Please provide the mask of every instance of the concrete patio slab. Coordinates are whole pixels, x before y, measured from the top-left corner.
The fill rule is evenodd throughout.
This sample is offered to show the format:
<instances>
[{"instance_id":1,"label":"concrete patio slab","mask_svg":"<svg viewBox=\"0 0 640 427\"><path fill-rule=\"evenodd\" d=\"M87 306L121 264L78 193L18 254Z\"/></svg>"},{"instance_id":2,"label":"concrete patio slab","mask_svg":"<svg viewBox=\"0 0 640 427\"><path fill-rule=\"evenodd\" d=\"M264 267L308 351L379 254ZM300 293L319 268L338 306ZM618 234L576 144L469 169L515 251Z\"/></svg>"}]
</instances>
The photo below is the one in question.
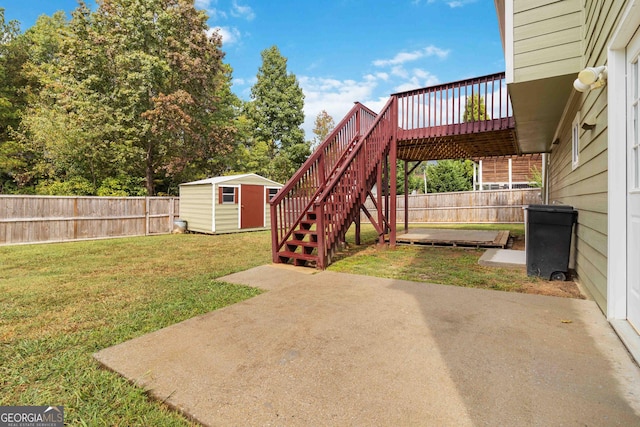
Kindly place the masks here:
<instances>
[{"instance_id":1,"label":"concrete patio slab","mask_svg":"<svg viewBox=\"0 0 640 427\"><path fill-rule=\"evenodd\" d=\"M301 425L421 425L462 426L485 425L533 426L568 425L640 425L640 372L593 301L578 300L399 281L324 271L315 274L265 265L221 280L271 289L257 297L162 329L96 353L99 362L145 388L149 393L205 425Z\"/></svg>"},{"instance_id":2,"label":"concrete patio slab","mask_svg":"<svg viewBox=\"0 0 640 427\"><path fill-rule=\"evenodd\" d=\"M526 252L521 250L501 249L492 248L486 250L480 258L478 262L481 265L491 267L511 268L520 269L526 269Z\"/></svg>"}]
</instances>

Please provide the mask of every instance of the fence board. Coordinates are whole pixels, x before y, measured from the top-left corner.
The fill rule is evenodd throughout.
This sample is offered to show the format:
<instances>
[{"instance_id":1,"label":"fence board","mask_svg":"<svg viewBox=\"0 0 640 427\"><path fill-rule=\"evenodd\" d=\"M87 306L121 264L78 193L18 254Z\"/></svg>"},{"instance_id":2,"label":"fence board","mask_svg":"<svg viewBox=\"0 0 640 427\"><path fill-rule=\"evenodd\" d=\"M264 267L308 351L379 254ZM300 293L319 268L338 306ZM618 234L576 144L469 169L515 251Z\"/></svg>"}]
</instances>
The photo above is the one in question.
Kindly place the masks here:
<instances>
[{"instance_id":1,"label":"fence board","mask_svg":"<svg viewBox=\"0 0 640 427\"><path fill-rule=\"evenodd\" d=\"M530 204L541 204L540 189L522 189L520 190L501 190L466 192L444 193L408 195L408 219L410 223L524 223L523 207ZM402 195L397 197L397 223L404 223L405 197ZM374 209L372 201L368 199L365 205L370 211ZM365 215L361 215L361 221L366 222L369 221Z\"/></svg>"},{"instance_id":2,"label":"fence board","mask_svg":"<svg viewBox=\"0 0 640 427\"><path fill-rule=\"evenodd\" d=\"M179 214L179 199L171 197L85 197L0 195L0 245L68 241L170 233L173 228L173 223Z\"/></svg>"}]
</instances>

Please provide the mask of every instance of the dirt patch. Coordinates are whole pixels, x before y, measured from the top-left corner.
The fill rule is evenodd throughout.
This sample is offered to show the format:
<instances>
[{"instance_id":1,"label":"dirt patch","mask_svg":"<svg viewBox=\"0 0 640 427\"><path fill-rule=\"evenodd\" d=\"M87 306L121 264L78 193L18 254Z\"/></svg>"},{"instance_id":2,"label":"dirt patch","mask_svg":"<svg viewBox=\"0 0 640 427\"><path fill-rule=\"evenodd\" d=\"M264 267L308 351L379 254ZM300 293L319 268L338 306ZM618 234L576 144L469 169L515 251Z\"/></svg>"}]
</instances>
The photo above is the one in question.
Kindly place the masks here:
<instances>
[{"instance_id":1,"label":"dirt patch","mask_svg":"<svg viewBox=\"0 0 640 427\"><path fill-rule=\"evenodd\" d=\"M522 293L543 295L561 297L570 298L585 299L584 295L582 295L576 283L572 281L542 281L542 280L535 283L524 283L518 291Z\"/></svg>"},{"instance_id":2,"label":"dirt patch","mask_svg":"<svg viewBox=\"0 0 640 427\"><path fill-rule=\"evenodd\" d=\"M525 250L526 245L525 244L525 240L524 236L520 236L518 235L514 236L512 235L509 242L507 246L509 249L518 250Z\"/></svg>"},{"instance_id":3,"label":"dirt patch","mask_svg":"<svg viewBox=\"0 0 640 427\"><path fill-rule=\"evenodd\" d=\"M535 294L570 298L585 299L585 297L580 291L576 283L572 281L545 281L541 280L535 283L523 283L518 291L522 293ZM523 235L511 236L508 248L515 250L526 250L525 238Z\"/></svg>"}]
</instances>

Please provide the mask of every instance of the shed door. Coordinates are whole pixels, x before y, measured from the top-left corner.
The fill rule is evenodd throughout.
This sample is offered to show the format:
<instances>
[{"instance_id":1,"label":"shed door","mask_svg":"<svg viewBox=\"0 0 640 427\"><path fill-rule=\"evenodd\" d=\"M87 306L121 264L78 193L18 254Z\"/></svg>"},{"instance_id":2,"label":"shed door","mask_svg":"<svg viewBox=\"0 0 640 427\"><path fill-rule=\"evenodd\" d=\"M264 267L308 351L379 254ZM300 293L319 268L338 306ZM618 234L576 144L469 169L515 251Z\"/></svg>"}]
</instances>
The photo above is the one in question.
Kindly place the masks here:
<instances>
[{"instance_id":1,"label":"shed door","mask_svg":"<svg viewBox=\"0 0 640 427\"><path fill-rule=\"evenodd\" d=\"M640 36L637 32L627 48L627 121L628 125L627 136L627 320L640 332L640 261L640 210L640 67L639 63L640 51Z\"/></svg>"},{"instance_id":2,"label":"shed door","mask_svg":"<svg viewBox=\"0 0 640 427\"><path fill-rule=\"evenodd\" d=\"M265 207L264 192L264 187L257 185L242 185L241 186L240 204L241 203L240 215L241 219L241 229L252 228L259 228L264 227L264 211Z\"/></svg>"}]
</instances>

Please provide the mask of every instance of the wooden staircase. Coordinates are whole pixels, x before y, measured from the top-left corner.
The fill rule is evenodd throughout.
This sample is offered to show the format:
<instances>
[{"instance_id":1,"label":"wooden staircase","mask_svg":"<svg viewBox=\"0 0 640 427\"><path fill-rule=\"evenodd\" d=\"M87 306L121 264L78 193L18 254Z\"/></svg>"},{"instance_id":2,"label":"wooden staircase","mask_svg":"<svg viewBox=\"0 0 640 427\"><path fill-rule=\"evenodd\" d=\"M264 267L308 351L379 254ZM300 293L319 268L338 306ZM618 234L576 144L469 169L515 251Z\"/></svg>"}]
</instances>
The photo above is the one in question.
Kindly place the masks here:
<instances>
[{"instance_id":1,"label":"wooden staircase","mask_svg":"<svg viewBox=\"0 0 640 427\"><path fill-rule=\"evenodd\" d=\"M285 242L285 250L278 251L278 262L285 263L292 261L295 266L305 266L309 263L317 266L317 257L318 239L316 213L312 211L308 211L304 218L300 221L297 229L293 231L291 238Z\"/></svg>"},{"instance_id":2,"label":"wooden staircase","mask_svg":"<svg viewBox=\"0 0 640 427\"><path fill-rule=\"evenodd\" d=\"M361 211L366 215L378 234L379 242L384 242L387 230L390 245L394 247L396 236L396 160L412 161L499 156L518 154L514 122L506 85L505 72L393 94L378 115L358 102L271 201L272 258L274 263L292 263L299 266L314 266L320 269L326 268L342 243L351 224L356 223L356 241L359 241L359 222ZM377 215L373 215L363 206L367 197L372 200ZM409 216L405 210L405 228ZM483 111L475 116L468 112ZM375 186L378 190L375 195L372 190ZM405 196L405 209L408 204Z\"/></svg>"},{"instance_id":3,"label":"wooden staircase","mask_svg":"<svg viewBox=\"0 0 640 427\"><path fill-rule=\"evenodd\" d=\"M292 263L297 266L312 266L323 269L329 264L338 247L344 242L346 233L352 223L359 220L360 210L376 181L376 176L380 173L383 158L388 152L392 140L391 121L391 109L394 104L392 97L379 116L358 102L271 202L271 215L273 254L273 263Z\"/></svg>"}]
</instances>

